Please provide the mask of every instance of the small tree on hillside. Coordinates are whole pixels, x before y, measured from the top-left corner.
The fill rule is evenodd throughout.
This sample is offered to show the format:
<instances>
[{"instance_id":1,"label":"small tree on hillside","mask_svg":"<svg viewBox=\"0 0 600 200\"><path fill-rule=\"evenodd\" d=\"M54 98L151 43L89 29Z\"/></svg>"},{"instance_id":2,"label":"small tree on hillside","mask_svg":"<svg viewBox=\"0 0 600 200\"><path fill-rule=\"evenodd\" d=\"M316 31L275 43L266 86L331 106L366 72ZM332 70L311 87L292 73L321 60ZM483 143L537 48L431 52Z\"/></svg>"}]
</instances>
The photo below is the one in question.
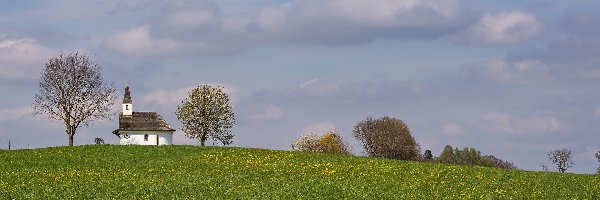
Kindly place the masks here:
<instances>
[{"instance_id":1,"label":"small tree on hillside","mask_svg":"<svg viewBox=\"0 0 600 200\"><path fill-rule=\"evenodd\" d=\"M297 151L319 152L324 153L351 154L349 146L343 139L340 132L336 130L325 133L321 136L319 136L314 133L306 133L301 136L292 143L291 146L292 150Z\"/></svg>"},{"instance_id":2,"label":"small tree on hillside","mask_svg":"<svg viewBox=\"0 0 600 200\"><path fill-rule=\"evenodd\" d=\"M388 116L378 119L374 119L369 117L357 124L354 129L354 137L362 143L365 150L368 155L374 157L380 157L407 160L418 160L420 157L420 148L418 144L412 136L408 127L404 122L398 119L389 117Z\"/></svg>"},{"instance_id":3,"label":"small tree on hillside","mask_svg":"<svg viewBox=\"0 0 600 200\"><path fill-rule=\"evenodd\" d=\"M450 145L446 145L444 149L440 154L438 157L437 161L441 163L452 164L456 164L458 163L457 158L457 156L455 155L453 147Z\"/></svg>"},{"instance_id":4,"label":"small tree on hillside","mask_svg":"<svg viewBox=\"0 0 600 200\"><path fill-rule=\"evenodd\" d=\"M567 169L572 167L574 163L571 158L571 150L564 148L562 149L557 149L553 151L547 153L548 159L552 162L557 165L557 167L558 171L564 173Z\"/></svg>"},{"instance_id":5,"label":"small tree on hillside","mask_svg":"<svg viewBox=\"0 0 600 200\"><path fill-rule=\"evenodd\" d=\"M62 53L46 62L39 81L39 91L35 94L33 106L35 110L36 115L46 115L50 118L64 122L66 133L68 136L68 145L73 147L73 138L77 130L81 125L88 126L97 120L108 119L113 115L111 108L115 101L115 88L113 84L105 85L101 73L101 67L85 54L77 52L66 54Z\"/></svg>"},{"instance_id":6,"label":"small tree on hillside","mask_svg":"<svg viewBox=\"0 0 600 200\"><path fill-rule=\"evenodd\" d=\"M215 141L219 141L224 145L228 145L232 143L233 135L229 129L232 128L235 123L233 110L230 104L229 96L223 91L222 87L206 85L202 85L195 88L189 93L189 97L187 97L177 109L176 114L177 118L182 122L182 131L186 132L186 137L199 140L202 146L204 146L206 140L210 138Z\"/></svg>"},{"instance_id":7,"label":"small tree on hillside","mask_svg":"<svg viewBox=\"0 0 600 200\"><path fill-rule=\"evenodd\" d=\"M433 156L431 150L425 150L423 157L426 161L430 161L433 160Z\"/></svg>"}]
</instances>

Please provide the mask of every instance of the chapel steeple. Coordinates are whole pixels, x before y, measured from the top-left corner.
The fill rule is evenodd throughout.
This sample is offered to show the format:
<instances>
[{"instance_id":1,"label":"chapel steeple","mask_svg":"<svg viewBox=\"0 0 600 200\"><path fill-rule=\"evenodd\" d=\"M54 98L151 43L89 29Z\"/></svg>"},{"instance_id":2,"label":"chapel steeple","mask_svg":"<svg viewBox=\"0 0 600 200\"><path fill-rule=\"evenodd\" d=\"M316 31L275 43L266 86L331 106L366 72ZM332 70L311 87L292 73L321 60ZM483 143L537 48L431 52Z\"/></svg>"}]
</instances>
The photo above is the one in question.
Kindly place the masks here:
<instances>
[{"instance_id":1,"label":"chapel steeple","mask_svg":"<svg viewBox=\"0 0 600 200\"><path fill-rule=\"evenodd\" d=\"M123 104L127 104L125 103L131 104L132 102L130 93L128 84L126 84L125 91L124 95Z\"/></svg>"},{"instance_id":2,"label":"chapel steeple","mask_svg":"<svg viewBox=\"0 0 600 200\"><path fill-rule=\"evenodd\" d=\"M124 95L122 109L123 107L122 114L122 115L127 116L131 116L133 111L132 107L132 103L131 96L128 84L126 84L125 89Z\"/></svg>"}]
</instances>

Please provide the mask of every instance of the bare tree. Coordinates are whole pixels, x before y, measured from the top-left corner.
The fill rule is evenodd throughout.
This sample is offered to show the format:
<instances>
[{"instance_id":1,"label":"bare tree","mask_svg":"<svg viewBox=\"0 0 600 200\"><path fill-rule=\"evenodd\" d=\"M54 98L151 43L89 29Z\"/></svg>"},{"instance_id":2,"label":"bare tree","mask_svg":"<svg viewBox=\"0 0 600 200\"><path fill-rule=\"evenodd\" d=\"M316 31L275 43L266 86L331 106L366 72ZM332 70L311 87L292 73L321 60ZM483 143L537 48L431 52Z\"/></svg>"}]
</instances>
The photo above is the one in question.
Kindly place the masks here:
<instances>
[{"instance_id":1,"label":"bare tree","mask_svg":"<svg viewBox=\"0 0 600 200\"><path fill-rule=\"evenodd\" d=\"M33 106L35 110L35 115L46 115L52 119L64 122L69 142L69 146L73 146L73 137L80 126L88 126L97 120L108 119L113 115L111 108L116 98L114 84L105 84L101 75L101 67L90 58L87 54L76 52L67 54L62 53L56 57L50 58L43 69L39 83L39 91L35 94Z\"/></svg>"},{"instance_id":2,"label":"bare tree","mask_svg":"<svg viewBox=\"0 0 600 200\"><path fill-rule=\"evenodd\" d=\"M557 149L553 151L547 153L548 159L552 162L557 165L557 169L561 172L564 173L567 169L573 167L574 163L571 158L571 150L569 149L564 148L560 149Z\"/></svg>"}]
</instances>

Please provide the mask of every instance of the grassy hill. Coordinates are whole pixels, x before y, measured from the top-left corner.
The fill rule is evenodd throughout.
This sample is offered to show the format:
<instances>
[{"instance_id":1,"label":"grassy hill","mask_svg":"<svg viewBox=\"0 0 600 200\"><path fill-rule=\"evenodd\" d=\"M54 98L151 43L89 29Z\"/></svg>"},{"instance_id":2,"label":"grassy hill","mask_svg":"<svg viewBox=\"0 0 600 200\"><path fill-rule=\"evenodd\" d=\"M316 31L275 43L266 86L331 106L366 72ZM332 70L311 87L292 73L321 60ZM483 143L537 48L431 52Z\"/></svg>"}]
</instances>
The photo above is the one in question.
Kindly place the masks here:
<instances>
[{"instance_id":1,"label":"grassy hill","mask_svg":"<svg viewBox=\"0 0 600 200\"><path fill-rule=\"evenodd\" d=\"M213 198L254 199L313 199L317 198L330 199L346 198L351 199L439 199L443 198L506 199L514 198L537 199L600 199L600 176L507 170L493 168L457 166L360 157L254 149L186 146L124 146L103 145L95 146L60 147L30 150L0 151L0 199L87 199L92 198L111 199L174 199L190 198L199 199Z\"/></svg>"}]
</instances>

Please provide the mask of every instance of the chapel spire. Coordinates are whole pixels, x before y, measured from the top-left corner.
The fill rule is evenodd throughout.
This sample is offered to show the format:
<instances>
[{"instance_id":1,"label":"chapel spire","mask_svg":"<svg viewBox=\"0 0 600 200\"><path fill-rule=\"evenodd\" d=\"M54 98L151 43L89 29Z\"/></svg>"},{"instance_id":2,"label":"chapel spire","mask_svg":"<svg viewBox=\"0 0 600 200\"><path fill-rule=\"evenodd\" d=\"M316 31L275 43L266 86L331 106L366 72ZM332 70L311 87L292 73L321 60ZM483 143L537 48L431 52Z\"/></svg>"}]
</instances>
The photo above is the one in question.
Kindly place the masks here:
<instances>
[{"instance_id":1,"label":"chapel spire","mask_svg":"<svg viewBox=\"0 0 600 200\"><path fill-rule=\"evenodd\" d=\"M123 104L132 104L131 96L130 93L128 84L126 84L125 91L124 95Z\"/></svg>"},{"instance_id":2,"label":"chapel spire","mask_svg":"<svg viewBox=\"0 0 600 200\"><path fill-rule=\"evenodd\" d=\"M132 102L128 84L126 82L125 90L122 107L122 115L125 116L131 116L133 113Z\"/></svg>"}]
</instances>

